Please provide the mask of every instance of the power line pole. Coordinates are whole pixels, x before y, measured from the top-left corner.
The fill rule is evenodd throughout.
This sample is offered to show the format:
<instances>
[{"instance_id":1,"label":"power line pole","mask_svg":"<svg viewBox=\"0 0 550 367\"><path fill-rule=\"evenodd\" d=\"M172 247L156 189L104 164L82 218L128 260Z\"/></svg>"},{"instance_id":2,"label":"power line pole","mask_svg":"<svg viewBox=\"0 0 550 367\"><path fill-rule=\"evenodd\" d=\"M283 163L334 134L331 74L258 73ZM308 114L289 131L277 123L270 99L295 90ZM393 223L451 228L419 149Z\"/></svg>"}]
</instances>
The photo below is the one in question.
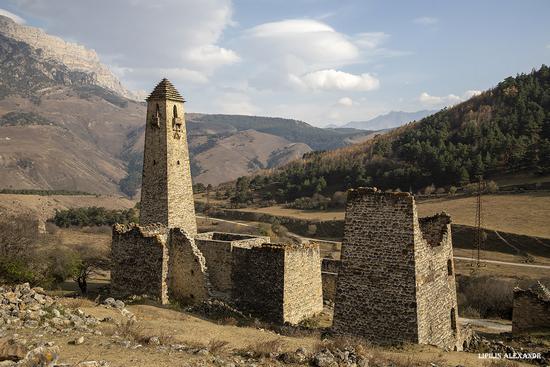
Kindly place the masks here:
<instances>
[{"instance_id":1,"label":"power line pole","mask_svg":"<svg viewBox=\"0 0 550 367\"><path fill-rule=\"evenodd\" d=\"M482 223L482 192L484 188L484 183L480 174L478 181L478 184L476 202L476 216L475 223L476 227L475 238L475 248L477 251L476 261L476 265L479 269L481 263L480 260L481 256L480 252L484 240L483 236Z\"/></svg>"}]
</instances>

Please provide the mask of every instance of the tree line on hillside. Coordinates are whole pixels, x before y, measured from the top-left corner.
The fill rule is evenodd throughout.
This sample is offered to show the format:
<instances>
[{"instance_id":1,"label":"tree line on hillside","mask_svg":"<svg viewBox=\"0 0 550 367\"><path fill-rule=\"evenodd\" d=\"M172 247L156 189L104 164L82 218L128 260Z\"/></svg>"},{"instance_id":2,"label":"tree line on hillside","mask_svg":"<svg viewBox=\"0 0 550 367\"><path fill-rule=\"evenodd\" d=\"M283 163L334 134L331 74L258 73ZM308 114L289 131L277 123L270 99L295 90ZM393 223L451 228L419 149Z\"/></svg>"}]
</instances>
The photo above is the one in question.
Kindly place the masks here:
<instances>
[{"instance_id":1,"label":"tree line on hillside","mask_svg":"<svg viewBox=\"0 0 550 367\"><path fill-rule=\"evenodd\" d=\"M265 200L287 202L317 194L329 196L335 192L361 186L374 186L384 189L396 189L415 192L432 185L438 187L465 186L481 177L490 178L495 175L517 172L532 172L543 175L550 173L550 68L544 65L539 70L507 78L496 87L454 107L444 109L415 123L407 125L367 142L327 152L313 152L279 169L250 177L242 177L237 180L232 200L237 203L249 201L253 190Z\"/></svg>"},{"instance_id":2,"label":"tree line on hillside","mask_svg":"<svg viewBox=\"0 0 550 367\"><path fill-rule=\"evenodd\" d=\"M133 222L138 223L137 213L135 208L111 210L101 207L82 207L80 208L72 208L65 210L56 210L54 217L51 221L59 227L82 226L95 226L112 225L116 223L121 223L125 224Z\"/></svg>"}]
</instances>

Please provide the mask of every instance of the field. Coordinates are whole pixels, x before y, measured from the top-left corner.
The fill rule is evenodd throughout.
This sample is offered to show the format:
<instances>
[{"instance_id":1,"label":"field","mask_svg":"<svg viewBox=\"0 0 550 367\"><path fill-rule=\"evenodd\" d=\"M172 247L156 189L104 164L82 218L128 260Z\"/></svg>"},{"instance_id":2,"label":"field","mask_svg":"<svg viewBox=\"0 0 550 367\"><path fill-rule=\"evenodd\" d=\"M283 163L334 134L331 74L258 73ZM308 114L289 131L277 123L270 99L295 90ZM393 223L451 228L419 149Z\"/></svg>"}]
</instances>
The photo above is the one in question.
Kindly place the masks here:
<instances>
[{"instance_id":1,"label":"field","mask_svg":"<svg viewBox=\"0 0 550 367\"><path fill-rule=\"evenodd\" d=\"M135 202L124 197L115 196L89 195L56 195L46 196L34 195L12 194L0 194L0 213L9 213L14 215L31 213L38 216L42 220L46 220L53 217L56 209L61 210L70 208L96 206L108 209L126 209L134 207Z\"/></svg>"},{"instance_id":2,"label":"field","mask_svg":"<svg viewBox=\"0 0 550 367\"><path fill-rule=\"evenodd\" d=\"M482 226L488 229L539 237L550 238L550 193L545 192L541 193L487 195L482 197ZM453 198L446 198L417 201L419 216L428 216L443 211L451 215L454 223L458 224L471 225L475 224L476 197L463 197ZM248 211L315 220L344 220L344 210L333 210L325 211L290 209L277 205L271 207L238 209L236 210Z\"/></svg>"}]
</instances>

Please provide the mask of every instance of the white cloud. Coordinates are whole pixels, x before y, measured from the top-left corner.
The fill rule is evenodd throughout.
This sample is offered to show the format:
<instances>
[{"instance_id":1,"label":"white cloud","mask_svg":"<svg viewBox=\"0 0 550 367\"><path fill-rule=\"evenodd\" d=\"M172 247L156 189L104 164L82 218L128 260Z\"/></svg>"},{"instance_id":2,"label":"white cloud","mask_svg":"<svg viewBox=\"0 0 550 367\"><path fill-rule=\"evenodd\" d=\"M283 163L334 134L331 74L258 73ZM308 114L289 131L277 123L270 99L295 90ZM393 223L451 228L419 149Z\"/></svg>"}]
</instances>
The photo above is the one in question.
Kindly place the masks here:
<instances>
[{"instance_id":1,"label":"white cloud","mask_svg":"<svg viewBox=\"0 0 550 367\"><path fill-rule=\"evenodd\" d=\"M111 1L108 6L99 6L93 1L55 0L9 0L17 6L20 13L44 21L46 31L78 42L96 50L103 61L119 68L125 68L135 71L124 75L142 75L158 73L158 69L173 70L180 76L186 76L187 80L203 80L198 74L208 78L216 69L236 62L239 58L235 51L222 47L219 43L224 30L232 25L233 10L231 0L158 0L153 2L145 0L123 0ZM138 83L131 87L140 88L150 88L151 80L142 80L143 84ZM126 82L135 80L123 78Z\"/></svg>"},{"instance_id":2,"label":"white cloud","mask_svg":"<svg viewBox=\"0 0 550 367\"><path fill-rule=\"evenodd\" d=\"M225 65L235 63L240 61L240 58L235 51L214 45L204 45L185 52L183 56L188 60L199 66L214 68Z\"/></svg>"},{"instance_id":3,"label":"white cloud","mask_svg":"<svg viewBox=\"0 0 550 367\"><path fill-rule=\"evenodd\" d=\"M460 96L454 94L450 94L446 96L437 96L431 95L426 92L421 93L418 99L424 105L430 107L437 107L450 106L464 101L468 99L478 95L482 93L482 91L476 90L468 90Z\"/></svg>"},{"instance_id":4,"label":"white cloud","mask_svg":"<svg viewBox=\"0 0 550 367\"><path fill-rule=\"evenodd\" d=\"M216 102L220 109L221 109L221 113L229 114L252 115L258 114L259 110L251 101L250 97L246 94L235 92L227 92L222 95Z\"/></svg>"},{"instance_id":5,"label":"white cloud","mask_svg":"<svg viewBox=\"0 0 550 367\"><path fill-rule=\"evenodd\" d=\"M357 34L354 38L354 43L360 47L365 47L371 49L377 48L379 46L389 38L389 35L383 32L366 32Z\"/></svg>"},{"instance_id":6,"label":"white cloud","mask_svg":"<svg viewBox=\"0 0 550 367\"><path fill-rule=\"evenodd\" d=\"M15 22L19 24L25 24L26 22L24 19L17 15L4 9L0 8L0 15L5 16L12 19Z\"/></svg>"},{"instance_id":7,"label":"white cloud","mask_svg":"<svg viewBox=\"0 0 550 367\"><path fill-rule=\"evenodd\" d=\"M328 25L319 21L310 19L290 19L281 21L261 24L246 31L240 45L249 58L258 60L265 65L275 65L275 68L288 72L300 74L317 69L337 67L357 60L359 53L358 47L351 42L346 35L338 32ZM269 70L273 67L265 67Z\"/></svg>"},{"instance_id":8,"label":"white cloud","mask_svg":"<svg viewBox=\"0 0 550 367\"><path fill-rule=\"evenodd\" d=\"M347 97L343 97L339 99L337 103L342 106L349 107L350 107L354 105L354 102L351 98Z\"/></svg>"},{"instance_id":9,"label":"white cloud","mask_svg":"<svg viewBox=\"0 0 550 367\"><path fill-rule=\"evenodd\" d=\"M431 95L424 91L419 97L419 101L423 104L427 106L433 106L433 107L437 106L446 105L446 106L455 104L460 102L463 100L459 96L452 94L445 96L435 96Z\"/></svg>"},{"instance_id":10,"label":"white cloud","mask_svg":"<svg viewBox=\"0 0 550 367\"><path fill-rule=\"evenodd\" d=\"M434 17L424 16L422 17L420 17L413 19L413 22L417 24L424 25L434 25L438 23L439 21L439 19Z\"/></svg>"},{"instance_id":11,"label":"white cloud","mask_svg":"<svg viewBox=\"0 0 550 367\"><path fill-rule=\"evenodd\" d=\"M368 91L378 89L380 84L379 80L367 73L357 75L331 69L312 72L301 76L291 75L291 80L296 84L303 87L306 87L312 90L336 90L359 91Z\"/></svg>"},{"instance_id":12,"label":"white cloud","mask_svg":"<svg viewBox=\"0 0 550 367\"><path fill-rule=\"evenodd\" d=\"M482 91L478 90L469 90L464 93L464 99L468 99L472 97L476 96L482 93Z\"/></svg>"}]
</instances>

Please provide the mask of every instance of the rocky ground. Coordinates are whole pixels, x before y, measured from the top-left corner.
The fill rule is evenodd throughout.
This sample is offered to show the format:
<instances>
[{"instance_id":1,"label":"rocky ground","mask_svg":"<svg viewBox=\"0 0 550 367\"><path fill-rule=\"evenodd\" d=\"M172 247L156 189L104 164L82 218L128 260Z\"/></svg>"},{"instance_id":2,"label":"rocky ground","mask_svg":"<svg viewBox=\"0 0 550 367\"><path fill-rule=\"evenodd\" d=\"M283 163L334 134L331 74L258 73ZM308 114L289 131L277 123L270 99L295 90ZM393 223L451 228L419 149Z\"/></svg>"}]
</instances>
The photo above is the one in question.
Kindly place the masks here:
<instances>
[{"instance_id":1,"label":"rocky ground","mask_svg":"<svg viewBox=\"0 0 550 367\"><path fill-rule=\"evenodd\" d=\"M108 298L94 302L84 299L58 298L48 296L42 288L31 288L27 283L13 287L0 286L0 366L78 366L82 367L105 366L179 366L189 367L210 366L228 367L297 366L336 367L395 366L516 366L516 364L487 364L473 353L445 352L429 346L408 346L392 349L383 349L348 339L323 338L322 333L291 328L287 329L269 330L261 324L243 326L233 317L220 318L221 304L213 303L194 309L192 313L164 308L154 304L127 305L122 301ZM497 342L476 335L470 347L472 351L487 352L522 352L521 347L513 347L501 341ZM205 317L205 313L216 313L215 322Z\"/></svg>"}]
</instances>

